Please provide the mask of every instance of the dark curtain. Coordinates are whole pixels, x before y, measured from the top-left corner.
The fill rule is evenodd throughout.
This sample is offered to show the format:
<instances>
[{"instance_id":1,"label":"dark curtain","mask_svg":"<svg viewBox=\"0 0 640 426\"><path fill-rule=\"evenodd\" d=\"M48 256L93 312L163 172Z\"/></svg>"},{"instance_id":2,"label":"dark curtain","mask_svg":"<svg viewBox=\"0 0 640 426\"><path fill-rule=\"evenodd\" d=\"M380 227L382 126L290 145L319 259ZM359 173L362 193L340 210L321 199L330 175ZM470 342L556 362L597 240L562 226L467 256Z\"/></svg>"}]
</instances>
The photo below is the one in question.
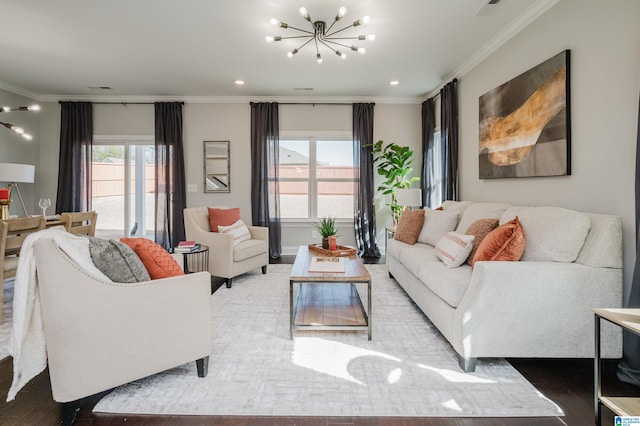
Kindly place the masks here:
<instances>
[{"instance_id":1,"label":"dark curtain","mask_svg":"<svg viewBox=\"0 0 640 426\"><path fill-rule=\"evenodd\" d=\"M639 101L636 155L635 188L635 210L636 218L635 222L636 230L636 258L630 295L626 307L629 308L640 308L640 201L640 103ZM619 364L617 375L621 381L633 384L640 387L640 337L632 333L625 330L623 336L623 358Z\"/></svg>"},{"instance_id":2,"label":"dark curtain","mask_svg":"<svg viewBox=\"0 0 640 426\"><path fill-rule=\"evenodd\" d=\"M64 212L78 212L91 210L91 169L93 128L92 123L92 104L88 102L60 102L61 110L60 145L56 206L55 210L58 214Z\"/></svg>"},{"instance_id":3,"label":"dark curtain","mask_svg":"<svg viewBox=\"0 0 640 426\"><path fill-rule=\"evenodd\" d=\"M422 147L423 157L421 175L423 204L428 207L435 208L439 206L444 200L437 199L437 194L438 176L435 175L434 163L442 160L439 158L435 158L435 142L434 138L435 130L435 105L434 98L430 98L422 103Z\"/></svg>"},{"instance_id":4,"label":"dark curtain","mask_svg":"<svg viewBox=\"0 0 640 426\"><path fill-rule=\"evenodd\" d=\"M251 103L251 201L253 226L269 227L269 251L271 258L279 258L281 254L281 225L278 182L279 154L279 115L278 103Z\"/></svg>"},{"instance_id":5,"label":"dark curtain","mask_svg":"<svg viewBox=\"0 0 640 426\"><path fill-rule=\"evenodd\" d=\"M441 101L441 139L444 149L445 162L444 173L444 183L443 200L458 200L459 193L458 172L458 111L457 88L457 79L445 85L440 91Z\"/></svg>"},{"instance_id":6,"label":"dark curtain","mask_svg":"<svg viewBox=\"0 0 640 426\"><path fill-rule=\"evenodd\" d=\"M185 238L183 210L186 206L186 190L183 145L182 102L156 102L155 107L155 148L156 152L155 167L155 242L168 249L176 245Z\"/></svg>"},{"instance_id":7,"label":"dark curtain","mask_svg":"<svg viewBox=\"0 0 640 426\"><path fill-rule=\"evenodd\" d=\"M354 177L354 223L356 242L359 255L363 257L380 257L376 236L376 224L374 198L374 175L372 149L373 139L374 104L353 103L353 135L355 176Z\"/></svg>"}]
</instances>

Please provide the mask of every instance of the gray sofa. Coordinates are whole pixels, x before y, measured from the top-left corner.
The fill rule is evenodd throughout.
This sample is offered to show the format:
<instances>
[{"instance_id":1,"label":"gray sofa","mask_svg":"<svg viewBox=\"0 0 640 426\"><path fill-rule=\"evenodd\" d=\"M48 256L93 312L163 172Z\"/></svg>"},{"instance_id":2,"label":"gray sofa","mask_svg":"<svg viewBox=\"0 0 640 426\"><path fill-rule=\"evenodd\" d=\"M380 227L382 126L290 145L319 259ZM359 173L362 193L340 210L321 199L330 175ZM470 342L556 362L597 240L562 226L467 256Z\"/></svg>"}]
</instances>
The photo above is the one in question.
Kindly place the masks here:
<instances>
[{"instance_id":1,"label":"gray sofa","mask_svg":"<svg viewBox=\"0 0 640 426\"><path fill-rule=\"evenodd\" d=\"M484 218L499 218L501 225L517 216L526 233L526 247L522 259L516 262L494 261L477 262L473 269L465 264L456 268L448 268L438 258L432 245L419 242L412 245L393 239L388 240L386 261L389 272L450 343L458 355L461 367L466 371L474 371L477 358L490 357L557 358L589 358L594 356L594 319L592 307L621 307L623 290L622 271L622 222L618 216L590 214L552 207L518 207L498 203L456 202L448 201L443 204L443 212L459 216L456 232L463 233L476 220ZM621 332L615 327L603 323L602 334L602 353L605 358L621 357Z\"/></svg>"}]
</instances>

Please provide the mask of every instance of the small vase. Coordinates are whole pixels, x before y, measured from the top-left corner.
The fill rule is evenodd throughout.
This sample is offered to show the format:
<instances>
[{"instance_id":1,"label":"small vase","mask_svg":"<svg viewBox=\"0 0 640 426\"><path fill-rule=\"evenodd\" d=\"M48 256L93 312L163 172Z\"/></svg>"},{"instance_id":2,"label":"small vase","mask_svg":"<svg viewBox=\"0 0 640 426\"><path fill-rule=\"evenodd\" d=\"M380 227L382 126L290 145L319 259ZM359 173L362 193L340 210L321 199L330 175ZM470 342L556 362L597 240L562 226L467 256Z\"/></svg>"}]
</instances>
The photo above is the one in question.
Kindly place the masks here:
<instances>
[{"instance_id":1,"label":"small vase","mask_svg":"<svg viewBox=\"0 0 640 426\"><path fill-rule=\"evenodd\" d=\"M329 239L323 237L322 240L322 248L325 249L329 249Z\"/></svg>"}]
</instances>

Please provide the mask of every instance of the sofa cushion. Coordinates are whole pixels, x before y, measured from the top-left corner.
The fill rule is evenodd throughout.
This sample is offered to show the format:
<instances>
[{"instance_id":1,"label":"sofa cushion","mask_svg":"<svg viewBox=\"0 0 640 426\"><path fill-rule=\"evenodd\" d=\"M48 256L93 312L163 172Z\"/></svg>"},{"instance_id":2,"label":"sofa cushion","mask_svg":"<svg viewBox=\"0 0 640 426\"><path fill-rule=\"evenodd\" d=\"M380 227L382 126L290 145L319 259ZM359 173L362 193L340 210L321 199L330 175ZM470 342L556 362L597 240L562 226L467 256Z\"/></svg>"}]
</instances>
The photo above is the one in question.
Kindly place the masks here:
<instances>
[{"instance_id":1,"label":"sofa cushion","mask_svg":"<svg viewBox=\"0 0 640 426\"><path fill-rule=\"evenodd\" d=\"M127 245L119 241L90 237L89 235L89 249L92 260L95 266L110 279L114 282L121 283L129 283L149 281L151 279L149 274L143 263L134 251Z\"/></svg>"},{"instance_id":2,"label":"sofa cushion","mask_svg":"<svg viewBox=\"0 0 640 426\"><path fill-rule=\"evenodd\" d=\"M622 255L622 219L618 216L587 213L591 223L589 231L576 262L592 267L623 268Z\"/></svg>"},{"instance_id":3,"label":"sofa cushion","mask_svg":"<svg viewBox=\"0 0 640 426\"><path fill-rule=\"evenodd\" d=\"M515 206L506 210L501 218L500 223L504 223L511 220L517 215L527 234L527 242L522 261L544 261L571 262L575 261L584 243L591 224L588 214L557 207L519 207Z\"/></svg>"},{"instance_id":4,"label":"sofa cushion","mask_svg":"<svg viewBox=\"0 0 640 426\"><path fill-rule=\"evenodd\" d=\"M453 307L457 307L465 294L471 279L472 272L471 267L465 264L457 268L447 268L442 262L429 263L429 267L422 268L418 277L422 283L436 294L448 304Z\"/></svg>"},{"instance_id":5,"label":"sofa cushion","mask_svg":"<svg viewBox=\"0 0 640 426\"><path fill-rule=\"evenodd\" d=\"M420 210L410 211L412 210L406 210L401 216L396 231L394 235L394 239L410 244L415 244L418 238L419 233L423 226L425 219L424 211Z\"/></svg>"},{"instance_id":6,"label":"sofa cushion","mask_svg":"<svg viewBox=\"0 0 640 426\"><path fill-rule=\"evenodd\" d=\"M233 251L233 256L234 262L238 262L258 255L264 255L268 250L266 241L253 239L251 239L242 242L234 246Z\"/></svg>"},{"instance_id":7,"label":"sofa cushion","mask_svg":"<svg viewBox=\"0 0 640 426\"><path fill-rule=\"evenodd\" d=\"M418 243L402 251L402 257L398 259L406 269L410 271L414 276L418 277L423 267L427 265L426 269L430 269L432 264L443 264L438 258L435 252L435 248L429 245Z\"/></svg>"},{"instance_id":8,"label":"sofa cushion","mask_svg":"<svg viewBox=\"0 0 640 426\"><path fill-rule=\"evenodd\" d=\"M228 226L240 220L240 209L238 208L225 209L208 207L208 213L210 225L211 232L218 232L218 226Z\"/></svg>"},{"instance_id":9,"label":"sofa cushion","mask_svg":"<svg viewBox=\"0 0 640 426\"><path fill-rule=\"evenodd\" d=\"M526 242L525 232L517 216L514 219L500 226L489 233L480 244L476 252L472 261L472 266L479 261L516 261L520 260L525 250Z\"/></svg>"},{"instance_id":10,"label":"sofa cushion","mask_svg":"<svg viewBox=\"0 0 640 426\"><path fill-rule=\"evenodd\" d=\"M176 261L170 253L161 246L154 242L146 238L138 237L140 238L121 238L120 241L126 244L133 249L143 263L149 274L152 279L157 279L181 275L185 275L181 267Z\"/></svg>"},{"instance_id":11,"label":"sofa cushion","mask_svg":"<svg viewBox=\"0 0 640 426\"><path fill-rule=\"evenodd\" d=\"M424 223L416 241L433 246L448 232L455 230L459 219L458 213L444 210L433 210L425 206L424 211Z\"/></svg>"},{"instance_id":12,"label":"sofa cushion","mask_svg":"<svg viewBox=\"0 0 640 426\"><path fill-rule=\"evenodd\" d=\"M500 218L506 209L510 207L510 204L490 202L474 202L465 210L455 231L464 234L470 225L477 220L488 218Z\"/></svg>"},{"instance_id":13,"label":"sofa cushion","mask_svg":"<svg viewBox=\"0 0 640 426\"><path fill-rule=\"evenodd\" d=\"M453 268L458 267L463 264L469 255L473 246L474 236L461 234L454 232L448 232L438 241L435 247L435 251L438 258L449 268Z\"/></svg>"},{"instance_id":14,"label":"sofa cushion","mask_svg":"<svg viewBox=\"0 0 640 426\"><path fill-rule=\"evenodd\" d=\"M480 243L484 239L487 234L495 229L499 226L499 218L488 218L486 219L480 219L473 222L465 232L465 234L474 236L474 238L471 251L468 256L466 262L469 265L471 265L474 256Z\"/></svg>"}]
</instances>

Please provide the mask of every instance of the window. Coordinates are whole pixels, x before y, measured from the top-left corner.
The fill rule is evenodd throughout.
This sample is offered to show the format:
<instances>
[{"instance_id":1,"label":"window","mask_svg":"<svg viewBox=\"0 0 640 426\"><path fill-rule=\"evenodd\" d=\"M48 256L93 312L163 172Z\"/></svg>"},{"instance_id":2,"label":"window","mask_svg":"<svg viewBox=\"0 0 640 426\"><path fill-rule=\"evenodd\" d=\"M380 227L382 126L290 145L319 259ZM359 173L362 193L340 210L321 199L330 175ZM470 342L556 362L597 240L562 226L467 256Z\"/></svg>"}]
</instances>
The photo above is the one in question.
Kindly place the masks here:
<instances>
[{"instance_id":1,"label":"window","mask_svg":"<svg viewBox=\"0 0 640 426\"><path fill-rule=\"evenodd\" d=\"M445 152L442 142L440 129L434 132L434 174L436 178L435 186L435 190L430 200L438 200L436 204L428 207L435 208L440 206L444 196L443 192L444 184L444 173L446 161L444 156Z\"/></svg>"},{"instance_id":2,"label":"window","mask_svg":"<svg viewBox=\"0 0 640 426\"><path fill-rule=\"evenodd\" d=\"M317 137L295 138L280 138L279 173L280 211L282 220L299 221L314 221L326 216L330 216L340 220L353 220L354 186L353 141L349 138L323 138Z\"/></svg>"},{"instance_id":3,"label":"window","mask_svg":"<svg viewBox=\"0 0 640 426\"><path fill-rule=\"evenodd\" d=\"M96 235L103 238L116 238L133 235L142 236L153 236L155 232L154 224L155 211L154 204L155 172L155 147L153 143L138 141L123 141L119 140L110 142L103 141L94 142L92 149L92 209L98 212Z\"/></svg>"}]
</instances>

